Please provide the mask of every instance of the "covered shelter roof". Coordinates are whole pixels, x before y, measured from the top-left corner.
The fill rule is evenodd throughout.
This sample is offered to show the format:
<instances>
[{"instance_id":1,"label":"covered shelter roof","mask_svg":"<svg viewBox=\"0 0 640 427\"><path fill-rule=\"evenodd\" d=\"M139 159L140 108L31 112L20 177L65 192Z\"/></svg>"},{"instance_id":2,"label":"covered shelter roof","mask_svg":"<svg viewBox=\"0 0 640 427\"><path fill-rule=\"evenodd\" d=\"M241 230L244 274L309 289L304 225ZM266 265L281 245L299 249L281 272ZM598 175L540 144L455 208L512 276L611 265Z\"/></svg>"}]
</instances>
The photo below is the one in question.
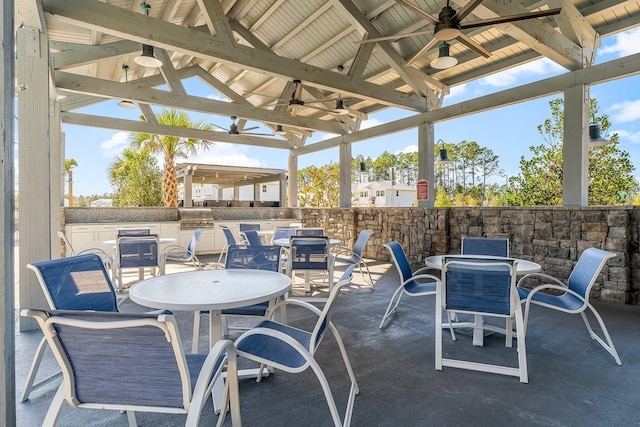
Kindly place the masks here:
<instances>
[{"instance_id":1,"label":"covered shelter roof","mask_svg":"<svg viewBox=\"0 0 640 427\"><path fill-rule=\"evenodd\" d=\"M180 179L190 175L193 184L206 184L217 185L220 187L228 187L250 185L260 183L280 181L286 174L286 170L267 168L260 168L237 166L218 165L194 163L177 163L176 168L177 178Z\"/></svg>"}]
</instances>

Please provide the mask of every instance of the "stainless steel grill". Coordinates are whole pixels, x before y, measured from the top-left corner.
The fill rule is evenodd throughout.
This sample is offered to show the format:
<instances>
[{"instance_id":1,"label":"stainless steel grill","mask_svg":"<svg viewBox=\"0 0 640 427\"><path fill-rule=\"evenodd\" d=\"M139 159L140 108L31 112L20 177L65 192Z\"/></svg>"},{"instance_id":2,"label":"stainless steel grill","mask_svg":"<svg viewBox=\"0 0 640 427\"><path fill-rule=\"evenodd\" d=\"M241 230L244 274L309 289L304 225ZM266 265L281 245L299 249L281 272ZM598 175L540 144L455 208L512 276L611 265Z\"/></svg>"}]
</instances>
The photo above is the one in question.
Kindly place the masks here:
<instances>
[{"instance_id":1,"label":"stainless steel grill","mask_svg":"<svg viewBox=\"0 0 640 427\"><path fill-rule=\"evenodd\" d=\"M206 208L179 208L180 220L180 230L191 230L199 228L213 228L214 222L211 209Z\"/></svg>"}]
</instances>

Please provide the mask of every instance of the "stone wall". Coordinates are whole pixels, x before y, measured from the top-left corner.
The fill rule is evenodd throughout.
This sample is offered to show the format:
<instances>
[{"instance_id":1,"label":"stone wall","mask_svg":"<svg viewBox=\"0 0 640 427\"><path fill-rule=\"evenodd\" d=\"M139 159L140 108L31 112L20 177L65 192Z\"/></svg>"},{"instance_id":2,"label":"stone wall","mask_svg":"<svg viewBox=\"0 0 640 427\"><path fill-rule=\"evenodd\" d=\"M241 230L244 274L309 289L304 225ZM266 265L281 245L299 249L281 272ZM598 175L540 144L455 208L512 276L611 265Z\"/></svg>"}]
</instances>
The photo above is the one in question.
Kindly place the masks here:
<instances>
[{"instance_id":1,"label":"stone wall","mask_svg":"<svg viewBox=\"0 0 640 427\"><path fill-rule=\"evenodd\" d=\"M510 241L510 254L514 257L531 260L540 264L544 272L565 281L568 277L584 248L595 247L613 252L618 256L608 262L592 290L592 297L619 303L639 304L640 291L640 207L528 207L527 208L363 208L301 209L301 217L308 226L324 227L331 236L352 244L361 229L368 229L374 232L365 249L364 257L390 262L390 256L383 244L394 239L401 243L410 261L415 267L424 266L424 258L435 254L459 253L462 236L507 237Z\"/></svg>"}]
</instances>

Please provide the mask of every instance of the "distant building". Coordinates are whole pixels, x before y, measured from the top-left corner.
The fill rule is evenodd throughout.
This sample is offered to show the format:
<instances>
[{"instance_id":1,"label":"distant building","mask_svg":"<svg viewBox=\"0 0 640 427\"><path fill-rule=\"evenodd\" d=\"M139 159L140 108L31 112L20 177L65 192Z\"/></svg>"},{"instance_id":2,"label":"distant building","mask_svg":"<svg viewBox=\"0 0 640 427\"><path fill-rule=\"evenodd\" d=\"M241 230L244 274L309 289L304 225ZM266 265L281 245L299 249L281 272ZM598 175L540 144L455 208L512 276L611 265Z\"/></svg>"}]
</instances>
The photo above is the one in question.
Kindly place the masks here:
<instances>
[{"instance_id":1,"label":"distant building","mask_svg":"<svg viewBox=\"0 0 640 427\"><path fill-rule=\"evenodd\" d=\"M392 185L390 181L373 181L375 182L357 183L352 184L352 206L390 207L408 207L415 206L417 198L416 187L399 184Z\"/></svg>"},{"instance_id":2,"label":"distant building","mask_svg":"<svg viewBox=\"0 0 640 427\"><path fill-rule=\"evenodd\" d=\"M218 200L218 186L214 184L192 184L192 195L194 202L209 200ZM278 182L268 182L270 183L258 184L260 186L259 193L260 191L259 201L279 201L279 186ZM254 189L253 185L239 186L239 196L238 200L250 201L254 200ZM222 190L222 200L233 200L234 188L226 188ZM178 190L178 200L184 200L184 187L180 183Z\"/></svg>"},{"instance_id":3,"label":"distant building","mask_svg":"<svg viewBox=\"0 0 640 427\"><path fill-rule=\"evenodd\" d=\"M112 199L99 199L92 201L90 204L91 207L111 207L113 206Z\"/></svg>"}]
</instances>

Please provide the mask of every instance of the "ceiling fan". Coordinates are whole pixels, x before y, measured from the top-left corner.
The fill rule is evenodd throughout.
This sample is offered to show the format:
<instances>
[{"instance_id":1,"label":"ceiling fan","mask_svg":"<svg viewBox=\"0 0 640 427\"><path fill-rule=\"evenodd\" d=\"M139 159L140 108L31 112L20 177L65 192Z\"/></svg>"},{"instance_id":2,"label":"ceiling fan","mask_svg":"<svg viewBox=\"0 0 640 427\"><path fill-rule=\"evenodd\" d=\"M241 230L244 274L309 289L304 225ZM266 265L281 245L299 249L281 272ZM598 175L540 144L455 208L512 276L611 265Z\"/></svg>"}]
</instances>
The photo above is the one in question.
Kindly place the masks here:
<instances>
[{"instance_id":1,"label":"ceiling fan","mask_svg":"<svg viewBox=\"0 0 640 427\"><path fill-rule=\"evenodd\" d=\"M486 19L482 19L465 22L460 22L481 4L483 0L470 0L461 8L457 11L450 7L448 0L446 6L442 8L437 19L406 0L395 0L398 4L414 12L434 26L433 30L415 32L368 39L357 42L366 43L398 39L418 35L433 34L433 39L426 45L411 59L406 63L410 66L414 61L441 42L441 47L445 47L448 56L448 42L455 39L485 57L489 57L491 53L461 31L463 30L485 26L551 16L560 13L561 8L537 11Z\"/></svg>"},{"instance_id":2,"label":"ceiling fan","mask_svg":"<svg viewBox=\"0 0 640 427\"><path fill-rule=\"evenodd\" d=\"M230 135L246 135L269 136L273 136L272 132L268 134L264 133L252 133L247 131L253 130L259 128L256 126L244 129L240 132L236 123L237 117L235 116L231 116L232 123L228 129L218 125L211 123L212 126L219 128L226 131Z\"/></svg>"},{"instance_id":3,"label":"ceiling fan","mask_svg":"<svg viewBox=\"0 0 640 427\"><path fill-rule=\"evenodd\" d=\"M317 99L305 100L302 99L303 86L301 80L295 79L293 83L295 87L290 100L276 98L279 105L286 105L292 116L295 116L298 109L301 108L308 108L336 115L344 115L349 114L349 110L344 105L344 100L351 99L351 97L333 97ZM315 104L321 104L328 102L336 102L336 108L334 109L325 108L324 106L312 105ZM266 96L268 95L256 94L262 96Z\"/></svg>"}]
</instances>

